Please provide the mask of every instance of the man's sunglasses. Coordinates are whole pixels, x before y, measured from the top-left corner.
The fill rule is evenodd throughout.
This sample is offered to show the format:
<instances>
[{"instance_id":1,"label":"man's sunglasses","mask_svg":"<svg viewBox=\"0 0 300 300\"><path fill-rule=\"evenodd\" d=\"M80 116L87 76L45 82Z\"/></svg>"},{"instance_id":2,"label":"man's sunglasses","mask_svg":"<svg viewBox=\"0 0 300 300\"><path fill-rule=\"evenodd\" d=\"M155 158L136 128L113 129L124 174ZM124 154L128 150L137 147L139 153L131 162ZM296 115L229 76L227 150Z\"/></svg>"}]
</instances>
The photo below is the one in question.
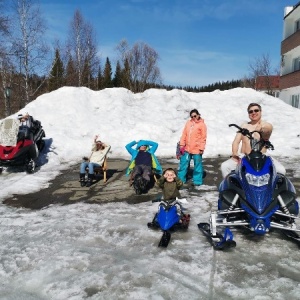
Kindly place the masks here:
<instances>
[{"instance_id":1,"label":"man's sunglasses","mask_svg":"<svg viewBox=\"0 0 300 300\"><path fill-rule=\"evenodd\" d=\"M255 112L256 113L260 111L259 109L253 109L255 110L250 110L249 109L248 114L251 114Z\"/></svg>"}]
</instances>

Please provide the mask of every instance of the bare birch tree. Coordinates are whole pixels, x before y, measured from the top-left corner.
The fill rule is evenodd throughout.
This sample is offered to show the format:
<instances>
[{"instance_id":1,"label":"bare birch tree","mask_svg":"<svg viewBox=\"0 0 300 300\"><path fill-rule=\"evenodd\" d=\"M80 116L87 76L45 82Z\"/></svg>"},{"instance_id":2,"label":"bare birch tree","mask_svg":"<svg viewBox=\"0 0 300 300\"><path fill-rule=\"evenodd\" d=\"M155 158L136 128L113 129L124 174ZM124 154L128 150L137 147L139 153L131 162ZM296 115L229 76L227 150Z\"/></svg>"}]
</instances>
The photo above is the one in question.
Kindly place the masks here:
<instances>
[{"instance_id":1,"label":"bare birch tree","mask_svg":"<svg viewBox=\"0 0 300 300\"><path fill-rule=\"evenodd\" d=\"M263 54L259 57L257 57L253 60L249 62L249 73L248 82L252 88L255 88L255 80L256 80L258 76L263 76L265 81L264 83L266 87L267 91L267 93L271 93L272 88L271 87L272 83L271 80L271 76L274 75L279 75L279 68L272 69L271 59L269 54L267 53L268 54Z\"/></svg>"},{"instance_id":2,"label":"bare birch tree","mask_svg":"<svg viewBox=\"0 0 300 300\"><path fill-rule=\"evenodd\" d=\"M4 111L4 116L8 116L11 114L11 101L10 97L6 94L7 88L11 89L10 88L12 84L13 71L13 67L9 53L8 55L9 50L7 47L7 39L9 31L8 30L8 24L9 20L7 16L1 13L4 12L3 6L3 2L4 1L0 0L0 74L1 94L3 95ZM0 118L3 116L1 112Z\"/></svg>"},{"instance_id":3,"label":"bare birch tree","mask_svg":"<svg viewBox=\"0 0 300 300\"><path fill-rule=\"evenodd\" d=\"M46 56L49 50L44 39L44 35L46 27L42 18L37 0L13 0L13 8L14 14L13 18L12 50L15 54L18 60L20 77L20 91L24 93L24 96L20 95L20 106L29 103L35 92L30 85L30 76L31 76L45 70L45 66Z\"/></svg>"},{"instance_id":4,"label":"bare birch tree","mask_svg":"<svg viewBox=\"0 0 300 300\"><path fill-rule=\"evenodd\" d=\"M125 66L125 62L127 62L129 66L129 71L126 73L130 75L130 81L126 84L130 86L130 90L134 92L142 92L146 89L148 85L156 84L161 82L161 78L160 71L158 64L159 56L157 52L147 44L143 42L138 42L134 44L132 48L130 48L126 40L122 40L117 47L117 51L118 50L121 56L121 60L123 63L124 68Z\"/></svg>"},{"instance_id":5,"label":"bare birch tree","mask_svg":"<svg viewBox=\"0 0 300 300\"><path fill-rule=\"evenodd\" d=\"M80 86L84 85L86 86L90 86L92 77L96 74L99 64L99 60L97 56L96 38L94 32L92 25L86 22L85 21L79 10L76 10L72 21L70 27L70 31L68 41L69 57L72 57L73 62L76 70L78 81L77 85ZM86 70L89 70L89 74L86 73Z\"/></svg>"}]
</instances>

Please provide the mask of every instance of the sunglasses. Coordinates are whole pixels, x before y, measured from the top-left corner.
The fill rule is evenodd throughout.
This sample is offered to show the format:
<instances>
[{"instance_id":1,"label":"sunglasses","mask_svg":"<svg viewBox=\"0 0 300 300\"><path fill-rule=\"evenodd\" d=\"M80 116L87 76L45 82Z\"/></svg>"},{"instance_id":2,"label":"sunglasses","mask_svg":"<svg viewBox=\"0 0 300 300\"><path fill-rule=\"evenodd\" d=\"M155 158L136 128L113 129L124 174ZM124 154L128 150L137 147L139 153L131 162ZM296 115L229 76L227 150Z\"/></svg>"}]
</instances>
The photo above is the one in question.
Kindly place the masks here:
<instances>
[{"instance_id":1,"label":"sunglasses","mask_svg":"<svg viewBox=\"0 0 300 300\"><path fill-rule=\"evenodd\" d=\"M196 118L198 116L196 115L191 115L191 118Z\"/></svg>"},{"instance_id":2,"label":"sunglasses","mask_svg":"<svg viewBox=\"0 0 300 300\"><path fill-rule=\"evenodd\" d=\"M249 109L248 114L251 114L255 112L256 113L260 111L259 109L253 109L255 110L250 110Z\"/></svg>"}]
</instances>

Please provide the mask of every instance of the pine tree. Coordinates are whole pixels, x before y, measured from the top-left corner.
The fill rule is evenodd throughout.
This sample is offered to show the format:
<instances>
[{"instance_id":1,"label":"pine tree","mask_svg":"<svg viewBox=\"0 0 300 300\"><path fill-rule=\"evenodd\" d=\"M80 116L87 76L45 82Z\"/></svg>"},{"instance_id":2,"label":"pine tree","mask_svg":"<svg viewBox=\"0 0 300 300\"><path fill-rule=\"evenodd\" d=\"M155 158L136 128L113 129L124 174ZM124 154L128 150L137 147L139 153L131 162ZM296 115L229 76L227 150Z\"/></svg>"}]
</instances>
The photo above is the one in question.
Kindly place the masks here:
<instances>
[{"instance_id":1,"label":"pine tree","mask_svg":"<svg viewBox=\"0 0 300 300\"><path fill-rule=\"evenodd\" d=\"M89 61L90 60L86 59L85 58L84 65L82 73L82 86L86 86L85 87L91 88L92 80L92 74L90 66Z\"/></svg>"},{"instance_id":2,"label":"pine tree","mask_svg":"<svg viewBox=\"0 0 300 300\"><path fill-rule=\"evenodd\" d=\"M122 87L122 72L121 67L119 61L117 61L115 73L113 80L113 86L116 87Z\"/></svg>"},{"instance_id":3,"label":"pine tree","mask_svg":"<svg viewBox=\"0 0 300 300\"><path fill-rule=\"evenodd\" d=\"M51 91L55 90L63 86L64 86L64 68L63 63L60 57L60 54L58 49L56 49L55 53L55 57L52 68L50 74L50 76L48 84L48 90Z\"/></svg>"},{"instance_id":4,"label":"pine tree","mask_svg":"<svg viewBox=\"0 0 300 300\"><path fill-rule=\"evenodd\" d=\"M112 76L112 71L111 64L108 57L107 56L104 70L103 79L103 84L104 88L109 88L113 87Z\"/></svg>"},{"instance_id":5,"label":"pine tree","mask_svg":"<svg viewBox=\"0 0 300 300\"><path fill-rule=\"evenodd\" d=\"M66 85L69 86L78 86L78 79L76 73L75 66L72 57L70 56L67 64L66 71Z\"/></svg>"},{"instance_id":6,"label":"pine tree","mask_svg":"<svg viewBox=\"0 0 300 300\"><path fill-rule=\"evenodd\" d=\"M104 88L103 80L104 80L101 68L101 66L99 66L97 74L96 83L96 90L100 90Z\"/></svg>"},{"instance_id":7,"label":"pine tree","mask_svg":"<svg viewBox=\"0 0 300 300\"><path fill-rule=\"evenodd\" d=\"M122 85L123 87L129 89L127 90L131 90L131 80L130 75L131 77L130 71L130 67L128 59L126 57L124 64L124 69L122 71L122 77L121 75Z\"/></svg>"}]
</instances>

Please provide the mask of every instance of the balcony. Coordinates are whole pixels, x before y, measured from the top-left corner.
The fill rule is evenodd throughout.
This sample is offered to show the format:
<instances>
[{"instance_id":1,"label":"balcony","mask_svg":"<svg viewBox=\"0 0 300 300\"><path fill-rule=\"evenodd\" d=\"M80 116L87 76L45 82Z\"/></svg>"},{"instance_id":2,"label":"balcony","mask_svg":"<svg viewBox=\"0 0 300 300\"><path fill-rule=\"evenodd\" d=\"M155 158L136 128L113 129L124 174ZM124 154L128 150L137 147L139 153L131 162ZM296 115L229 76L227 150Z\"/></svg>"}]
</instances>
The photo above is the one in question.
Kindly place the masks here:
<instances>
[{"instance_id":1,"label":"balcony","mask_svg":"<svg viewBox=\"0 0 300 300\"><path fill-rule=\"evenodd\" d=\"M280 79L279 86L280 90L281 90L293 87L300 86L300 70L281 76Z\"/></svg>"},{"instance_id":2,"label":"balcony","mask_svg":"<svg viewBox=\"0 0 300 300\"><path fill-rule=\"evenodd\" d=\"M294 33L281 42L281 55L283 55L293 49L299 46L300 46L300 30L299 30Z\"/></svg>"}]
</instances>

